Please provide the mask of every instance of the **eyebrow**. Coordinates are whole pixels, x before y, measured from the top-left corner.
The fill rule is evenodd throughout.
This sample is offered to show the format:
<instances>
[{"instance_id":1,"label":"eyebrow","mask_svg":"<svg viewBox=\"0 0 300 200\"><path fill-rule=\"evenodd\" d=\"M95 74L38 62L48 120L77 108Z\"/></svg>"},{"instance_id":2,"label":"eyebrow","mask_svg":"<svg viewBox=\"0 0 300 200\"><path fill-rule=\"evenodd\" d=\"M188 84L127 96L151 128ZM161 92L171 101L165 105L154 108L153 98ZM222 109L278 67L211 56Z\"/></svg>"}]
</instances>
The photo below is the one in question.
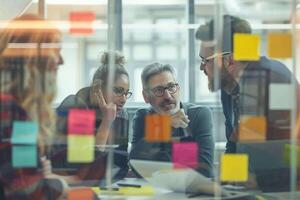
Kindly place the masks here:
<instances>
[{"instance_id":1,"label":"eyebrow","mask_svg":"<svg viewBox=\"0 0 300 200\"><path fill-rule=\"evenodd\" d=\"M163 85L159 85L155 87L153 87L153 89L159 87L166 87L170 85L171 84L176 84L176 82L168 82L165 86Z\"/></svg>"}]
</instances>

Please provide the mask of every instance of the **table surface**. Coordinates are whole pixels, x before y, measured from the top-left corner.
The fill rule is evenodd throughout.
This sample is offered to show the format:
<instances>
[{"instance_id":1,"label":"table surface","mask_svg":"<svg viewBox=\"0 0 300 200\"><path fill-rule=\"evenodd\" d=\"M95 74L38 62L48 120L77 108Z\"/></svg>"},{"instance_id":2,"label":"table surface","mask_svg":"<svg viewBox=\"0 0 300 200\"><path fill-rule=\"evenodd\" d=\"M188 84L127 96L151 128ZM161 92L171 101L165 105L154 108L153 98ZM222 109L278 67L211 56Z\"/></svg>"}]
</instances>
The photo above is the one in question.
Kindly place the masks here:
<instances>
[{"instance_id":1,"label":"table surface","mask_svg":"<svg viewBox=\"0 0 300 200\"><path fill-rule=\"evenodd\" d=\"M153 200L151 199L162 200L193 200L197 199L206 200L215 199L213 200L222 199L231 199L229 198L221 198L217 196L203 195L191 198L189 198L190 195L184 193L176 192L171 191L160 188L154 187L154 195L139 196L135 196L113 195L107 195L99 194L98 196L102 199L116 199L137 200ZM251 191L250 193L261 196L262 198L260 199L270 199L279 200L284 199L289 200L287 199L292 199L291 194L290 192L270 193L264 193ZM122 180L121 180L114 184L117 188L117 183L122 183L139 185L144 186L150 186L150 184L143 179L131 178L126 178ZM300 199L300 192L296 192L294 196L294 199ZM247 194L244 192L234 192L234 195L242 195Z\"/></svg>"}]
</instances>

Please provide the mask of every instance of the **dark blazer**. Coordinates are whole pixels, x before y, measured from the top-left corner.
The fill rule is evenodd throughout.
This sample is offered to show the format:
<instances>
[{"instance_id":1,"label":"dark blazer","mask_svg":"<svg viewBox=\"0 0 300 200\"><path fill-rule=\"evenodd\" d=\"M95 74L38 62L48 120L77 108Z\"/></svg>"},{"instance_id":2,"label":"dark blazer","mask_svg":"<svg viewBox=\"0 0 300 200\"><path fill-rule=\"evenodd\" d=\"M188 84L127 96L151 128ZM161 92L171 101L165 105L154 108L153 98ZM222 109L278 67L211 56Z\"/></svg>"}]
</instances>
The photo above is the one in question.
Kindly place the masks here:
<instances>
[{"instance_id":1,"label":"dark blazer","mask_svg":"<svg viewBox=\"0 0 300 200\"><path fill-rule=\"evenodd\" d=\"M202 167L200 167L197 170L207 177L212 177L213 173L214 144L212 133L212 118L211 111L206 107L197 106L193 104L181 104L181 108L183 108L185 112L188 116L190 120L189 126L185 129L181 128L173 128L172 133L172 137L179 137L181 141L194 141L198 143L199 150L198 155L198 161ZM171 143L148 143L144 140L145 118L148 114L154 113L154 111L151 107L147 109L141 109L136 112L133 121L133 136L131 142L132 146L130 154L130 159L141 159L150 160L167 161L171 161L172 157L172 152Z\"/></svg>"},{"instance_id":2,"label":"dark blazer","mask_svg":"<svg viewBox=\"0 0 300 200\"><path fill-rule=\"evenodd\" d=\"M221 92L221 99L223 111L225 118L226 135L227 141L226 148L226 152L231 153L236 152L236 143L229 141L232 133L238 128L239 118L241 114L247 114L247 110L245 100L253 90L253 88L248 87L246 79L252 71L252 75L261 73L268 74L264 79L257 79L256 85L258 89L261 88L265 92L259 97L263 98L261 103L257 106L259 107L264 106L265 112L260 114L272 115L277 114L273 112L272 114L268 110L268 104L267 100L269 88L270 84L277 83L286 84L290 83L295 78L294 76L285 65L280 62L266 58L267 57L262 57L257 61L249 62L237 86L230 95L222 89ZM275 119L268 118L268 127L271 127ZM283 117L290 114L282 112L278 113L278 117L285 118ZM235 101L238 97L239 101ZM297 95L298 98L298 92Z\"/></svg>"}]
</instances>

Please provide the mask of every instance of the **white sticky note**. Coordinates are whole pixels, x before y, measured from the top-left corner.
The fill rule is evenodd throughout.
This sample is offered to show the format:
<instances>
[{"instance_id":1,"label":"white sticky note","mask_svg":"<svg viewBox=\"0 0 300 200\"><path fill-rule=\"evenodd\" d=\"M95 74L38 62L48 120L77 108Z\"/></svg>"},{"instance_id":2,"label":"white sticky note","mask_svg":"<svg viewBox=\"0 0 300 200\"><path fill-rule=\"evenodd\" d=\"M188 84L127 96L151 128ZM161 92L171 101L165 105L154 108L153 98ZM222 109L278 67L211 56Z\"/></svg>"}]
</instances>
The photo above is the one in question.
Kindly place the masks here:
<instances>
[{"instance_id":1,"label":"white sticky note","mask_svg":"<svg viewBox=\"0 0 300 200\"><path fill-rule=\"evenodd\" d=\"M293 109L293 105L295 104L296 99L295 90L295 86L291 84L270 84L269 91L269 109L272 110L288 110Z\"/></svg>"}]
</instances>

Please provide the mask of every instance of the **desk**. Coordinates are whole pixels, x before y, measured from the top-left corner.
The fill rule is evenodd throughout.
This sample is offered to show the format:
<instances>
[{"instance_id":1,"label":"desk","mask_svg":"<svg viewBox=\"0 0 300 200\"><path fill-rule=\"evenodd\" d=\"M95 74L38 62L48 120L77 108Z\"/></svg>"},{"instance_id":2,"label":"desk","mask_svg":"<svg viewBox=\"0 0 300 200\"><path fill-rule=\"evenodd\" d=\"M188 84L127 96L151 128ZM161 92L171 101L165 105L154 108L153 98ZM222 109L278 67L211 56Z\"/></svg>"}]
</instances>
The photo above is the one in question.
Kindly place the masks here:
<instances>
[{"instance_id":1,"label":"desk","mask_svg":"<svg viewBox=\"0 0 300 200\"><path fill-rule=\"evenodd\" d=\"M115 199L136 200L195 200L197 199L204 200L215 199L213 200L224 199L231 199L229 198L224 198L209 196L205 196L190 198L188 198L188 195L184 193L174 192L160 188L155 188L154 186L155 191L153 195L135 196L113 195L103 195L99 194L98 196L102 199ZM269 193L259 194L259 192L249 192L252 194L258 194L265 197L261 199L268 199L281 200L281 199L285 200L290 199L290 193L288 192L274 193ZM132 178L126 178L126 179L116 182L119 183L136 184L144 186L149 186L149 183L142 179ZM239 199L238 195L242 196L246 193L242 192L235 192L237 198L235 199ZM300 199L300 192L297 192L296 197L296 199ZM114 186L118 186L115 183Z\"/></svg>"}]
</instances>

